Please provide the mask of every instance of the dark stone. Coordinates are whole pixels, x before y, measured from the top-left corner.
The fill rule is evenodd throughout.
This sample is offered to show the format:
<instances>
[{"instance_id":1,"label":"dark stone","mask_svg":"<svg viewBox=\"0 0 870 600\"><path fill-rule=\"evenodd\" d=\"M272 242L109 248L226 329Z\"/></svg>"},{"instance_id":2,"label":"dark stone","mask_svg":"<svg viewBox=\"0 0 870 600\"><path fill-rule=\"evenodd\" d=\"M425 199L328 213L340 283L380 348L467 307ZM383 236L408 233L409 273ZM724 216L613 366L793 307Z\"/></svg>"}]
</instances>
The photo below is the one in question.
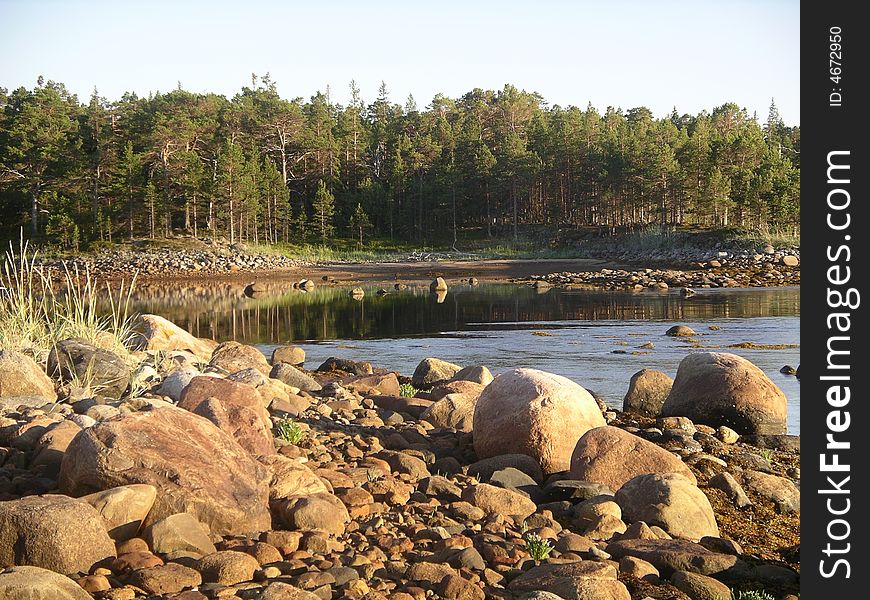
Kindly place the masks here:
<instances>
[{"instance_id":1,"label":"dark stone","mask_svg":"<svg viewBox=\"0 0 870 600\"><path fill-rule=\"evenodd\" d=\"M96 347L81 339L68 339L57 342L50 351L47 363L47 372L51 375L59 376L65 383L75 378L92 389L97 395L119 399L130 385L131 373L129 368L122 358L113 352Z\"/></svg>"}]
</instances>

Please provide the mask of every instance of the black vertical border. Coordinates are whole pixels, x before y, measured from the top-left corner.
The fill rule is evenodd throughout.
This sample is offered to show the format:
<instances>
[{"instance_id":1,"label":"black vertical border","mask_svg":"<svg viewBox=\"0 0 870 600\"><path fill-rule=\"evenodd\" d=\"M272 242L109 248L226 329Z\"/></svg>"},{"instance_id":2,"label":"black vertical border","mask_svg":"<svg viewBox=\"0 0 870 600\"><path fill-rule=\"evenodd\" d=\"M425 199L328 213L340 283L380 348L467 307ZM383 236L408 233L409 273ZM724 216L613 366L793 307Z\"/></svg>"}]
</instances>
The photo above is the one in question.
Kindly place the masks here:
<instances>
[{"instance_id":1,"label":"black vertical border","mask_svg":"<svg viewBox=\"0 0 870 600\"><path fill-rule=\"evenodd\" d=\"M870 546L865 525L868 508L866 488L870 462L867 405L864 376L868 354L860 350L866 343L863 313L870 297L862 295L858 308L830 307L828 300L829 289L845 292L849 287L865 292L866 261L870 255L870 221L862 205L866 203L868 169L865 132L868 124L867 73L870 63L867 39L870 34L870 22L858 15L865 12L863 3L831 2L804 2L801 8L801 251L802 283L801 447L802 497L801 534L801 598L809 600L821 599L842 600L867 598L865 557ZM837 440L850 442L848 450L826 450L830 411L849 411L850 425L846 431L834 434ZM839 349L848 349L851 353L837 362L850 364L850 369L828 370L828 337L840 335L851 339L835 343ZM836 162L849 164L848 184L828 183L829 152L848 151L849 155L836 155ZM831 42L832 28L841 28L841 81L832 81ZM828 387L837 383L850 387L851 398L847 406L837 408L828 404ZM848 190L851 200L847 209L833 212L828 206L828 193L837 188ZM850 312L851 330L847 333L829 329L828 316L836 312ZM851 268L850 282L836 286L828 280L828 269L835 264ZM849 473L823 472L819 461L824 453L829 464L837 452L839 462L850 466ZM837 231L828 226L828 214L836 223L843 223L847 211L851 220L849 228ZM821 377L834 374L851 376L851 381L832 382ZM832 487L829 476L849 494L827 494ZM851 261L844 250L836 261L829 258L843 245L850 247ZM843 510L848 500L849 510L841 516L831 514L828 501L834 510ZM833 91L842 94L841 106L834 106ZM825 554L829 542L833 550L848 552ZM849 569L841 562L834 571L836 559L848 561ZM841 169L834 178L843 178L846 172ZM838 193L834 202L841 203L844 196ZM846 484L841 483L845 474L851 478ZM831 522L842 518L848 525Z\"/></svg>"}]
</instances>

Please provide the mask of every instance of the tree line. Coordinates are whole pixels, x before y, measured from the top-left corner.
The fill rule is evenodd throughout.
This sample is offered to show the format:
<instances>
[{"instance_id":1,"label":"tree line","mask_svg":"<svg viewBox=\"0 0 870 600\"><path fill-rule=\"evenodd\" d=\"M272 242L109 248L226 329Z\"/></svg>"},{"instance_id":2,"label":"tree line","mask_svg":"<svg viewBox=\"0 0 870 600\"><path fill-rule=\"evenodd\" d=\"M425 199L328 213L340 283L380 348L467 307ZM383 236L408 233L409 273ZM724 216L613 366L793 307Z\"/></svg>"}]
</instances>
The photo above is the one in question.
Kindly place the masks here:
<instances>
[{"instance_id":1,"label":"tree line","mask_svg":"<svg viewBox=\"0 0 870 600\"><path fill-rule=\"evenodd\" d=\"M270 76L252 76L251 83L232 98L177 89L141 98L131 92L112 102L95 92L84 104L62 84L41 79L33 89L0 90L0 205L6 237L23 226L32 236L71 249L81 243L139 237L161 238L180 233L260 243L328 242L334 235L362 239L369 234L417 243L456 242L459 230L474 228L483 236L515 237L524 225L638 227L652 225L797 229L799 218L800 130L784 124L773 101L765 121L730 102L693 116L676 112L658 119L645 106L626 110L549 106L541 96L509 85L498 91L475 89L456 99L437 94L424 110L411 97L402 105L392 101L383 83L374 102L364 102L354 81L350 85L350 102L342 107L320 91L308 100L281 98Z\"/></svg>"}]
</instances>

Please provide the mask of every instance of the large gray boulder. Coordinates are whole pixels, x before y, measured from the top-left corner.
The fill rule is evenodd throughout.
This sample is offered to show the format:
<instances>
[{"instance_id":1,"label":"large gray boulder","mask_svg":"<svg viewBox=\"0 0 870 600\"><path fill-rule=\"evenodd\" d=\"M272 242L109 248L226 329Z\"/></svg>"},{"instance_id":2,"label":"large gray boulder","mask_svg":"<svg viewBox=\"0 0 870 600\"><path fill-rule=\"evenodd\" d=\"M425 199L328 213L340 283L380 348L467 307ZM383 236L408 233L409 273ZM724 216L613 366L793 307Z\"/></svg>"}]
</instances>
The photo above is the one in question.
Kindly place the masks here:
<instances>
[{"instance_id":1,"label":"large gray boulder","mask_svg":"<svg viewBox=\"0 0 870 600\"><path fill-rule=\"evenodd\" d=\"M630 381L628 390L623 401L623 411L651 417L656 417L660 415L662 407L673 385L673 379L665 373L651 369L643 369L633 375Z\"/></svg>"}]
</instances>

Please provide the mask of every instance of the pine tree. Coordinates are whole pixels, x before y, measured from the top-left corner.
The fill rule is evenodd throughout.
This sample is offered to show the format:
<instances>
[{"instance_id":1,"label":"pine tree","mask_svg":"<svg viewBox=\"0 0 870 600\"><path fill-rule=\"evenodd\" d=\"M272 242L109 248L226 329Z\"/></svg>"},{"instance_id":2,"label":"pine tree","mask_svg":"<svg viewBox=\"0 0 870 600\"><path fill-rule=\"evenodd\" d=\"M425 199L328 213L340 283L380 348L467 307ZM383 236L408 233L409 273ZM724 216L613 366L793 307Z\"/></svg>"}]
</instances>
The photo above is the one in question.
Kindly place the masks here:
<instances>
[{"instance_id":1,"label":"pine tree","mask_svg":"<svg viewBox=\"0 0 870 600\"><path fill-rule=\"evenodd\" d=\"M362 205L358 203L356 208L350 219L350 223L349 223L351 230L358 234L358 245L361 249L363 245L363 233L371 228L371 223L369 218Z\"/></svg>"},{"instance_id":2,"label":"pine tree","mask_svg":"<svg viewBox=\"0 0 870 600\"><path fill-rule=\"evenodd\" d=\"M334 196L328 189L324 180L320 179L318 183L318 187L313 204L315 219L315 228L322 241L325 242L331 238L334 230L333 220L335 209L335 200Z\"/></svg>"}]
</instances>

